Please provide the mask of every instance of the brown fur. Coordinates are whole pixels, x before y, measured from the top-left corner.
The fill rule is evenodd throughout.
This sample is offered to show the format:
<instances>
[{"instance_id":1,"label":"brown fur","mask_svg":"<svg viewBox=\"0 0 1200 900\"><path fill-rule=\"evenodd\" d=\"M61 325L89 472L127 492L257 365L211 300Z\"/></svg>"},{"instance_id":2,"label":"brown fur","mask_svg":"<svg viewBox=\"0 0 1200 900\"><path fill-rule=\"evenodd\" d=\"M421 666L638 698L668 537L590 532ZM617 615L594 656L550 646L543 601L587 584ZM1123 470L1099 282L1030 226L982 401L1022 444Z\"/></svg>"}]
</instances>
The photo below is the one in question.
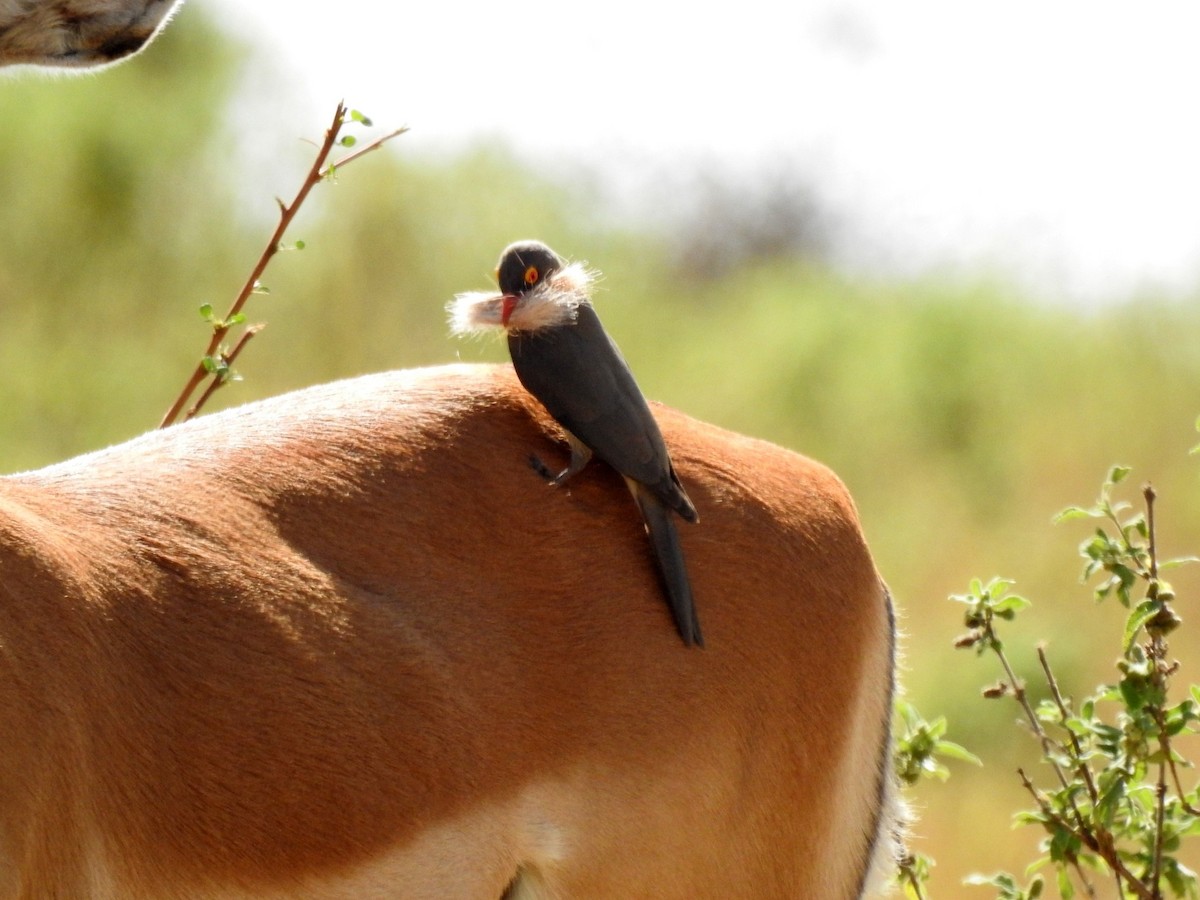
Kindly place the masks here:
<instances>
[{"instance_id":1,"label":"brown fur","mask_svg":"<svg viewBox=\"0 0 1200 900\"><path fill-rule=\"evenodd\" d=\"M0 0L0 66L18 64L75 68L95 68L133 55L150 42L179 0Z\"/></svg>"},{"instance_id":2,"label":"brown fur","mask_svg":"<svg viewBox=\"0 0 1200 900\"><path fill-rule=\"evenodd\" d=\"M323 386L228 411L33 473L0 478L0 897L307 898L848 898L858 896L872 855L885 845L892 636L889 602L867 551L849 495L828 469L793 453L656 408L663 432L704 522L682 536L708 639L707 650L685 649L671 625L637 517L618 475L595 463L563 489L551 489L528 467L528 455L562 452L557 430L506 367L462 366L379 375Z\"/></svg>"}]
</instances>

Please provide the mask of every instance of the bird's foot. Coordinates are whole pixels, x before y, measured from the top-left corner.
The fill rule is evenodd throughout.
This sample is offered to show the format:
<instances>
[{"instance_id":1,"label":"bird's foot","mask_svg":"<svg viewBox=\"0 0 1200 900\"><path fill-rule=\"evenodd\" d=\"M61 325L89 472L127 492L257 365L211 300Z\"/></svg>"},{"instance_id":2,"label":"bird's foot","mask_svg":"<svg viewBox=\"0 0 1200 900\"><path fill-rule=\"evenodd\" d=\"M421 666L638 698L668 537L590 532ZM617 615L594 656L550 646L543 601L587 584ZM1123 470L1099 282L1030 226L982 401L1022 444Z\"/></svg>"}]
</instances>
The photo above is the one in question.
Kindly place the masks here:
<instances>
[{"instance_id":1,"label":"bird's foot","mask_svg":"<svg viewBox=\"0 0 1200 900\"><path fill-rule=\"evenodd\" d=\"M569 466L555 475L537 455L531 454L529 458L529 463L531 467L535 472L552 486L559 487L577 472Z\"/></svg>"},{"instance_id":2,"label":"bird's foot","mask_svg":"<svg viewBox=\"0 0 1200 900\"><path fill-rule=\"evenodd\" d=\"M531 454L528 461L532 469L544 480L553 484L556 483L555 475L551 472L542 460L535 454Z\"/></svg>"}]
</instances>

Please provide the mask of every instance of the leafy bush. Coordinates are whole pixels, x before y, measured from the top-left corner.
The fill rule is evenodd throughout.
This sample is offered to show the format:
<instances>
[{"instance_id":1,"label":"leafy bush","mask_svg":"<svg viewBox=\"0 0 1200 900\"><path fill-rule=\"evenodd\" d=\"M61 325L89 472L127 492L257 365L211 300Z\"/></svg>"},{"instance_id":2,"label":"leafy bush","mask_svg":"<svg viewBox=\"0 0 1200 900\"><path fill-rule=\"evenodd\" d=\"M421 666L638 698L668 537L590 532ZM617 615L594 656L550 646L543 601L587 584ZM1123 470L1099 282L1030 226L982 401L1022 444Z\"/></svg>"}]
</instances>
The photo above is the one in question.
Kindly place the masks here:
<instances>
[{"instance_id":1,"label":"leafy bush","mask_svg":"<svg viewBox=\"0 0 1200 900\"><path fill-rule=\"evenodd\" d=\"M1120 898L1196 897L1198 878L1179 858L1185 838L1200 834L1200 788L1186 786L1180 770L1192 767L1179 748L1181 738L1200 733L1200 686L1192 683L1183 699L1172 701L1172 683L1180 668L1169 654L1168 638L1182 623L1174 608L1176 594L1161 573L1195 559L1160 560L1156 533L1154 489L1147 485L1142 492L1144 512L1113 498L1131 470L1112 467L1093 506L1069 508L1058 516L1058 521L1093 520L1097 525L1079 549L1085 561L1083 579L1093 581L1095 602L1114 598L1127 610L1116 667L1119 678L1076 701L1063 691L1043 645L1036 649L1047 697L1036 702L1013 668L999 629L1031 606L1030 601L1011 592L1012 582L999 578L972 581L967 592L950 598L965 606L966 631L955 645L997 658L1002 679L982 692L987 699L1012 698L1020 708L1024 722L1038 742L1046 772L1041 786L1021 767L1016 772L1032 806L1017 813L1016 822L1042 828L1041 855L1028 866L1026 884L1008 872L970 878L967 883L995 887L1001 900L1033 900L1045 891L1044 870L1052 870L1060 897L1097 896L1096 881L1107 881ZM908 708L900 709L906 726L897 739L897 773L910 784L917 773L947 774L937 755L970 758L966 751L944 740L944 718L928 726ZM901 880L910 896L922 896L931 861L913 856L902 867Z\"/></svg>"}]
</instances>

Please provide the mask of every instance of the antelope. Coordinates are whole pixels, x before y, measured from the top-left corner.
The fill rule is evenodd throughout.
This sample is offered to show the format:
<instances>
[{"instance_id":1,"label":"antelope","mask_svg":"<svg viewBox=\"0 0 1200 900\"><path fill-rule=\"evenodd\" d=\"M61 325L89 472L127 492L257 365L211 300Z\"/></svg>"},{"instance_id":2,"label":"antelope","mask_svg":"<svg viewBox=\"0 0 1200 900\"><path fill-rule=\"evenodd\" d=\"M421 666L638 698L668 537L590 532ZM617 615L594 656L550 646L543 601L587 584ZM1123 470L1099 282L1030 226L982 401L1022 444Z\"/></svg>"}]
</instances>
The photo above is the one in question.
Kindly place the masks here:
<instances>
[{"instance_id":1,"label":"antelope","mask_svg":"<svg viewBox=\"0 0 1200 900\"><path fill-rule=\"evenodd\" d=\"M564 435L506 367L460 366L376 375L309 389L198 420L42 470L0 478L0 897L222 900L372 898L842 898L863 896L892 865L898 823L889 766L894 626L889 596L868 553L851 499L834 474L814 461L655 406L655 415L706 524L683 538L709 631L707 649L689 653L670 627L639 525L630 519L617 473L597 465L553 492L523 464L532 446L553 457ZM0 63L94 68L137 52L154 36L175 4L156 0L0 0Z\"/></svg>"},{"instance_id":2,"label":"antelope","mask_svg":"<svg viewBox=\"0 0 1200 900\"><path fill-rule=\"evenodd\" d=\"M94 68L113 63L136 53L149 43L165 23L179 0L0 0L0 66L21 64L65 68Z\"/></svg>"},{"instance_id":3,"label":"antelope","mask_svg":"<svg viewBox=\"0 0 1200 900\"><path fill-rule=\"evenodd\" d=\"M0 477L0 898L483 900L553 898L857 898L889 863L895 824L888 735L894 670L891 601L869 553L848 491L827 467L769 443L725 431L663 406L651 407L704 524L682 534L696 597L704 603L706 648L685 648L673 628L644 536L617 472L595 464L556 490L529 468L529 453L565 463L562 432L505 366L461 365L362 376L227 410L33 472Z\"/></svg>"}]
</instances>

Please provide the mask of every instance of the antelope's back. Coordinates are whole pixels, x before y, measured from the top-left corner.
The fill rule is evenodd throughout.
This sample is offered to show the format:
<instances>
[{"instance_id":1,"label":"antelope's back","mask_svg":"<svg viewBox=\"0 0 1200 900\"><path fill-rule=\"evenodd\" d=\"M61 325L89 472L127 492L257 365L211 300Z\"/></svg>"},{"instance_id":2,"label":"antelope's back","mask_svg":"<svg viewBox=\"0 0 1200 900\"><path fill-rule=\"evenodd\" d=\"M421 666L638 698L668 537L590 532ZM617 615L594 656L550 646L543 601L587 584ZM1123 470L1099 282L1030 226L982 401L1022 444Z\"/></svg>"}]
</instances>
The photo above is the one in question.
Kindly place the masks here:
<instances>
[{"instance_id":1,"label":"antelope's back","mask_svg":"<svg viewBox=\"0 0 1200 900\"><path fill-rule=\"evenodd\" d=\"M655 407L667 442L702 523L679 526L708 649L685 649L671 624L638 515L618 475L595 463L563 489L549 488L528 465L531 452L553 464L566 454L555 428L504 367L464 366L379 375L331 384L217 414L0 484L0 744L0 875L0 885L50 895L230 897L719 897L856 897L885 822L892 655L891 611L846 490L828 470L800 456Z\"/></svg>"}]
</instances>

